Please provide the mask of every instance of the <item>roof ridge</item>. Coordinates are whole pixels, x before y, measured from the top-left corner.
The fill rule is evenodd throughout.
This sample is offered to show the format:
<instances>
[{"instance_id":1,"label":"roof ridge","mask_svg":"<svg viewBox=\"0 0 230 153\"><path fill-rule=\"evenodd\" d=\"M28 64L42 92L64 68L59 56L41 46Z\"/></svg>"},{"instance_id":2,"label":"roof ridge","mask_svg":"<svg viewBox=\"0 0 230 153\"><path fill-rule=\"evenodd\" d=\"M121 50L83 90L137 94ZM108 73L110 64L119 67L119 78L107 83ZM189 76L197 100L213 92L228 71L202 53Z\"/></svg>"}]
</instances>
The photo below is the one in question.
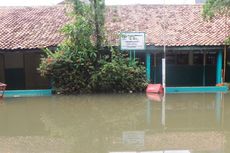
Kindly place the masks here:
<instances>
[{"instance_id":1,"label":"roof ridge","mask_svg":"<svg viewBox=\"0 0 230 153\"><path fill-rule=\"evenodd\" d=\"M203 6L203 4L128 4L126 5L108 5L106 6L111 7L116 6L114 7L118 6L116 7L123 6Z\"/></svg>"},{"instance_id":2,"label":"roof ridge","mask_svg":"<svg viewBox=\"0 0 230 153\"><path fill-rule=\"evenodd\" d=\"M42 8L53 8L62 7L66 7L63 5L43 5L39 6L0 6L0 9L12 9L10 8L15 9L30 8L37 8L35 9Z\"/></svg>"}]
</instances>

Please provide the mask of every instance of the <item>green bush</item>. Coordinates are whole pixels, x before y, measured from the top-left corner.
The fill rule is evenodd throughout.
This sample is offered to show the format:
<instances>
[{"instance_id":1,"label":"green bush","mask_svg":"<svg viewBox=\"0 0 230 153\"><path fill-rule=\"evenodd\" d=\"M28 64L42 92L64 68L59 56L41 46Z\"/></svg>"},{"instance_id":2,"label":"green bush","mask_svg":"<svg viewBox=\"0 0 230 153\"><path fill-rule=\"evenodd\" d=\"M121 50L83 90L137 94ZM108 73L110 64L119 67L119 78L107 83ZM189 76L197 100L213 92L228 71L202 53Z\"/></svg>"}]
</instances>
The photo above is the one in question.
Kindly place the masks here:
<instances>
[{"instance_id":1,"label":"green bush","mask_svg":"<svg viewBox=\"0 0 230 153\"><path fill-rule=\"evenodd\" d=\"M145 71L145 67L134 60L130 61L127 57L118 52L114 55L112 55L112 59L110 60L101 59L99 63L98 69L97 70L92 59L95 59L95 54L92 54L92 51L87 54L83 57L79 58L78 54L73 56L69 58L61 51L57 51L53 53L50 51L46 50L48 57L42 59L39 70L43 76L50 77L52 81L52 85L56 91L65 94L89 93L90 92L116 92L120 93L129 92L139 92L144 90L147 84L146 80Z\"/></svg>"},{"instance_id":2,"label":"green bush","mask_svg":"<svg viewBox=\"0 0 230 153\"><path fill-rule=\"evenodd\" d=\"M52 85L56 91L65 94L69 94L80 93L89 92L91 91L91 87L89 83L91 79L91 77L95 70L94 63L95 55L93 51L89 52L85 51L86 54L80 56L79 54L73 54L69 59L64 53L62 56L54 58L49 57L45 58L43 58L39 69L42 75L51 78L52 82ZM54 54L58 54L57 50ZM76 52L81 54L83 54L80 52Z\"/></svg>"},{"instance_id":3,"label":"green bush","mask_svg":"<svg viewBox=\"0 0 230 153\"><path fill-rule=\"evenodd\" d=\"M75 13L74 11L72 22L64 26L62 31L65 35L65 40L58 46L57 50L52 52L48 49L45 49L46 57L42 58L39 70L42 76L49 77L52 82L53 88L58 92L65 94L85 93L94 92L121 92L140 91L144 90L146 85L145 70L143 66L134 61L130 61L118 51L111 50L112 57L111 59L107 58L108 55L104 54L102 45L103 31L103 11L100 13L95 13L100 11L102 6L104 6L103 0L94 0L92 5L85 4L79 0L75 0ZM92 12L92 7L95 10ZM101 16L97 15L101 14Z\"/></svg>"},{"instance_id":4,"label":"green bush","mask_svg":"<svg viewBox=\"0 0 230 153\"><path fill-rule=\"evenodd\" d=\"M112 60L108 62L104 61L100 62L102 63L100 69L93 74L92 79L92 86L94 91L99 92L117 92L121 93L126 92L139 92L144 90L147 85L147 83L145 73L145 68L137 62L134 60L131 61L126 57L120 53L117 52L116 54L112 56Z\"/></svg>"}]
</instances>

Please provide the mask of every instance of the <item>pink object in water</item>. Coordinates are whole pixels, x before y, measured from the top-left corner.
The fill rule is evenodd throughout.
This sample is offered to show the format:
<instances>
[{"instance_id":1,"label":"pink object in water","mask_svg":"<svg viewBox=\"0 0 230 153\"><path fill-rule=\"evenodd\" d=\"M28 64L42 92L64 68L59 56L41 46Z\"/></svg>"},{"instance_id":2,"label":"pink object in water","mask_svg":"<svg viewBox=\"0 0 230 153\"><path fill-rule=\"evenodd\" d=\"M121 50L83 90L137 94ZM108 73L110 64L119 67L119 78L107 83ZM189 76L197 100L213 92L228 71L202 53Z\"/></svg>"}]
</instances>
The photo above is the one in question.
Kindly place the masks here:
<instances>
[{"instance_id":1,"label":"pink object in water","mask_svg":"<svg viewBox=\"0 0 230 153\"><path fill-rule=\"evenodd\" d=\"M152 93L148 93L146 94L148 99L154 101L159 102L163 101L162 100L163 95L162 94Z\"/></svg>"},{"instance_id":2,"label":"pink object in water","mask_svg":"<svg viewBox=\"0 0 230 153\"><path fill-rule=\"evenodd\" d=\"M163 93L163 86L160 84L148 84L146 91L148 93Z\"/></svg>"}]
</instances>

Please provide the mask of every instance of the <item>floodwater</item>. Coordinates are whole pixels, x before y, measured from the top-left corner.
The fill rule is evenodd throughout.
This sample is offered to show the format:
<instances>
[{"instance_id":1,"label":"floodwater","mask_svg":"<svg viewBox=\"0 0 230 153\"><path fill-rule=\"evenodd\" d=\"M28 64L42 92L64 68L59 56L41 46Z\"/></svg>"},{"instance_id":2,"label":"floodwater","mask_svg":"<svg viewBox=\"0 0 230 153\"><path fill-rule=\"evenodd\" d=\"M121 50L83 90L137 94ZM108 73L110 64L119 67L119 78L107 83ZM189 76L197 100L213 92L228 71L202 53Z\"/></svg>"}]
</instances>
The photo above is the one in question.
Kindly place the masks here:
<instances>
[{"instance_id":1,"label":"floodwater","mask_svg":"<svg viewBox=\"0 0 230 153\"><path fill-rule=\"evenodd\" d=\"M0 153L115 153L138 153L176 153L230 153L230 93L216 93L212 94L167 94L165 102L161 102L159 97L155 95L135 94L111 95L89 95L67 96L37 97L29 98L6 98L0 102Z\"/></svg>"}]
</instances>

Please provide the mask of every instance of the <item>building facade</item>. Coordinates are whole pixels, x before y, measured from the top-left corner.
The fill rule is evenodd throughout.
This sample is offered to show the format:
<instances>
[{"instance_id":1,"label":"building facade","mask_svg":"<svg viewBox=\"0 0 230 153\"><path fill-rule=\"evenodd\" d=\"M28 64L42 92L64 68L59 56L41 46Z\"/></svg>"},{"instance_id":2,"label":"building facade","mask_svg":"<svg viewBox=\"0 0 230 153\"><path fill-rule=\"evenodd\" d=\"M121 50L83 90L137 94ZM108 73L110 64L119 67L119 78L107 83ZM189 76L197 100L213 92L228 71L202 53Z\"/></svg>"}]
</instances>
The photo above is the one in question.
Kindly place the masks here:
<instances>
[{"instance_id":1,"label":"building facade","mask_svg":"<svg viewBox=\"0 0 230 153\"><path fill-rule=\"evenodd\" d=\"M214 86L224 81L230 81L230 70L228 64L229 58L228 48L224 43L230 31L228 19L218 16L209 21L204 20L202 16L202 5L131 5L127 6L108 6L106 9L106 20L105 24L108 42L114 46L119 46L119 34L122 32L145 32L146 36L146 50L138 51L130 51L136 53L136 58L146 64L147 78L153 83L161 83L161 60L163 56L163 46L166 45L166 71L167 75L166 82L167 86ZM42 89L51 87L50 82L47 78L42 78L37 70L43 53L42 49L48 47L55 47L63 40L63 36L60 32L60 28L69 21L66 12L65 6L60 5L49 7L0 7L0 29L1 27L0 36L0 82L6 83L9 89Z\"/></svg>"}]
</instances>

